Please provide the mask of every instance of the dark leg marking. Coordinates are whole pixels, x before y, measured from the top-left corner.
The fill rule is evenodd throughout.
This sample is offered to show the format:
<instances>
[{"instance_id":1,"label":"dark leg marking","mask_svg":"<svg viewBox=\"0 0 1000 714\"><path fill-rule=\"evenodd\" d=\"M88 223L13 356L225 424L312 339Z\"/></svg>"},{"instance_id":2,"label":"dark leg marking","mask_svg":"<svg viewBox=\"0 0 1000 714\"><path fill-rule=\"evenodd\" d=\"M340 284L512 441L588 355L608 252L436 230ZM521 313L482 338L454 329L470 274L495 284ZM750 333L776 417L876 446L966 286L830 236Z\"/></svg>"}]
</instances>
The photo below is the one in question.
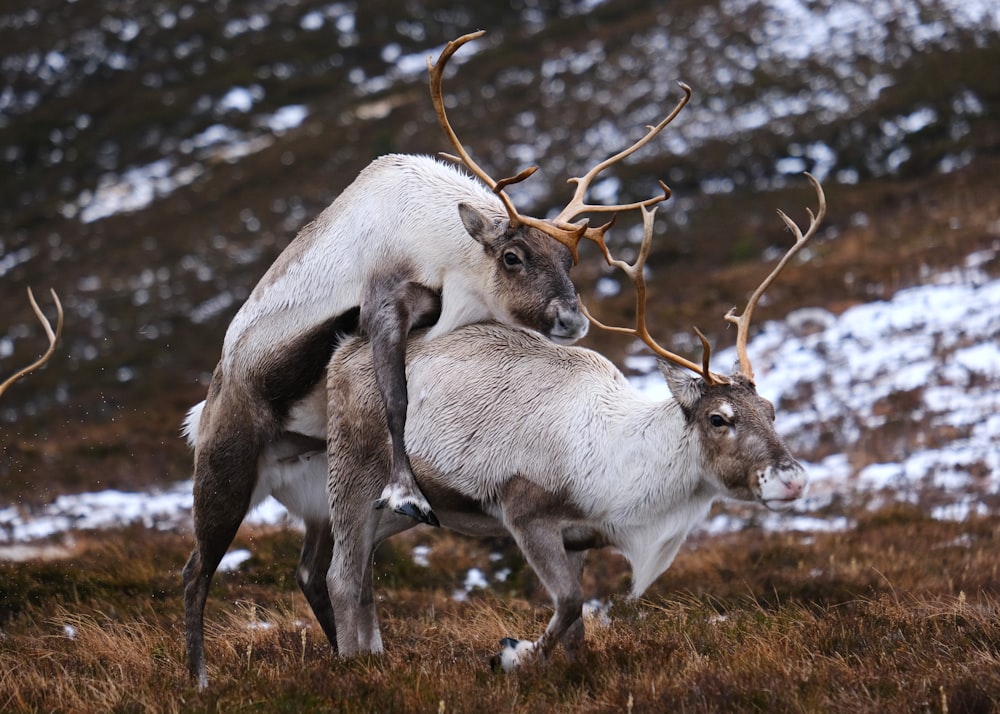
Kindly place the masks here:
<instances>
[{"instance_id":1,"label":"dark leg marking","mask_svg":"<svg viewBox=\"0 0 1000 714\"><path fill-rule=\"evenodd\" d=\"M439 522L417 485L405 450L404 437L408 398L405 372L406 340L412 329L435 322L440 313L440 295L427 287L407 280L398 275L387 275L373 281L363 301L361 315L361 328L368 336L372 347L376 381L385 407L392 448L392 459L388 484L376 504L377 508L389 506L396 512L437 527Z\"/></svg>"},{"instance_id":2,"label":"dark leg marking","mask_svg":"<svg viewBox=\"0 0 1000 714\"><path fill-rule=\"evenodd\" d=\"M188 669L203 689L207 684L204 649L204 610L211 581L247 512L256 482L258 458L264 446L278 436L281 421L292 405L323 378L330 358L345 336L358 329L360 308L353 308L322 323L289 344L284 345L262 364L263 372L257 383L225 378L220 368L215 370L202 417L201 438L197 447L194 474L194 525L196 545L183 571L185 611L185 633ZM309 600L331 642L336 640L328 599L325 605L315 598ZM310 579L308 597L315 589ZM322 554L310 554L322 560Z\"/></svg>"}]
</instances>

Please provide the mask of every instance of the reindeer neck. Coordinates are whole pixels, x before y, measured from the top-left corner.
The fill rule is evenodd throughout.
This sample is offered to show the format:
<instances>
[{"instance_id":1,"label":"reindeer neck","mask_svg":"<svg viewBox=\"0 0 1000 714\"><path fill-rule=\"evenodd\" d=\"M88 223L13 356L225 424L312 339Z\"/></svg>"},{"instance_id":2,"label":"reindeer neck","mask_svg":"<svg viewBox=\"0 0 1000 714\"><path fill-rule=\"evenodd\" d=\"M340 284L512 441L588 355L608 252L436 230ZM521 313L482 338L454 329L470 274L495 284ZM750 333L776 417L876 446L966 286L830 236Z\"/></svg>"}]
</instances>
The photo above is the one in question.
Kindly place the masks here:
<instances>
[{"instance_id":1,"label":"reindeer neck","mask_svg":"<svg viewBox=\"0 0 1000 714\"><path fill-rule=\"evenodd\" d=\"M687 425L682 410L675 400L653 401L637 394L633 400L610 417L606 437L605 453L614 454L604 466L605 473L603 477L613 489L622 495L622 505L628 508L621 516L635 516L637 521L647 522L650 515L670 512L676 505L688 502L704 482L705 477L697 434Z\"/></svg>"},{"instance_id":2,"label":"reindeer neck","mask_svg":"<svg viewBox=\"0 0 1000 714\"><path fill-rule=\"evenodd\" d=\"M607 520L606 538L630 561L633 573L633 595L639 595L670 565L680 545L693 527L703 520L717 492L711 485L702 466L697 435L688 427L681 409L674 399L655 403L637 401L628 414L622 416L622 430L630 433L631 447L628 454L621 454L620 468L608 476L606 483L616 485L605 494L615 505L615 512Z\"/></svg>"}]
</instances>

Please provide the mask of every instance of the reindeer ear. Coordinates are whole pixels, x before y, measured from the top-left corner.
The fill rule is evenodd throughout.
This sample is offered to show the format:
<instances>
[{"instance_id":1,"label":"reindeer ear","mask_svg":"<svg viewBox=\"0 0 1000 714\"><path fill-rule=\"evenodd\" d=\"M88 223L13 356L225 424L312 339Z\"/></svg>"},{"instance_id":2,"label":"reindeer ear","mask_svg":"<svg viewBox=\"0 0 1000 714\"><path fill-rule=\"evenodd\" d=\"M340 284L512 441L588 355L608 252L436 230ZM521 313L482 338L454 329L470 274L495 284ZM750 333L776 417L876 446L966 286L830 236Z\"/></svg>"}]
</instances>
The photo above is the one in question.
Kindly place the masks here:
<instances>
[{"instance_id":1,"label":"reindeer ear","mask_svg":"<svg viewBox=\"0 0 1000 714\"><path fill-rule=\"evenodd\" d=\"M666 381L673 396L685 411L691 410L704 393L705 383L702 379L686 369L663 360L658 360L657 364Z\"/></svg>"},{"instance_id":2,"label":"reindeer ear","mask_svg":"<svg viewBox=\"0 0 1000 714\"><path fill-rule=\"evenodd\" d=\"M466 230L470 236L482 245L487 252L492 253L497 249L501 239L505 236L509 223L508 219L492 218L484 214L478 209L467 203L458 203L459 215Z\"/></svg>"}]
</instances>

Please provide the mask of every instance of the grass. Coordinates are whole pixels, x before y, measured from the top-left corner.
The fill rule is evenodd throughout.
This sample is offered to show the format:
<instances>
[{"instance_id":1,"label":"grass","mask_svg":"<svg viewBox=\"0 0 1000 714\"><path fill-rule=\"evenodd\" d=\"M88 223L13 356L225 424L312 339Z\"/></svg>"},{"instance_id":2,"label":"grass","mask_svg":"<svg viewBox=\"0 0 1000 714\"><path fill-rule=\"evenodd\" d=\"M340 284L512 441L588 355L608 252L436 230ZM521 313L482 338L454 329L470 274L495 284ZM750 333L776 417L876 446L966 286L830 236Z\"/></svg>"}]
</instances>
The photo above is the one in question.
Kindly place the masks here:
<instances>
[{"instance_id":1,"label":"grass","mask_svg":"<svg viewBox=\"0 0 1000 714\"><path fill-rule=\"evenodd\" d=\"M545 596L526 567L517 578L472 592L464 602L451 597L470 564L489 569L488 556L499 546L428 530L397 540L379 554L376 585L387 653L344 661L335 659L292 579L298 535L284 531L246 532L238 540L256 553L237 573L218 574L209 600L206 635L211 687L200 694L188 679L184 668L179 572L191 543L186 535L133 530L82 537L73 560L1 565L0 711L59 711L367 711L525 712L567 710L582 712L854 711L990 712L1000 707L1000 591L995 554L1000 525L984 518L960 523L933 521L912 506L858 514L859 527L843 533L811 535L756 532L691 539L673 566L640 601L625 601L628 572L620 556L592 553L585 580L588 593L611 603L609 615L589 620L586 655L571 663L558 651L546 666L534 665L514 674L494 674L486 664L503 636L537 637L551 612ZM415 541L431 545L430 567L414 568L406 556ZM506 548L505 563L519 558Z\"/></svg>"},{"instance_id":2,"label":"grass","mask_svg":"<svg viewBox=\"0 0 1000 714\"><path fill-rule=\"evenodd\" d=\"M239 543L255 552L238 573L217 576L207 611L211 689L199 695L188 681L183 662L180 570L192 545L187 535L132 529L76 537L72 559L0 564L0 711L516 711L849 711L984 712L1000 710L997 523L984 518L955 524L930 520L916 507L897 506L853 514L859 527L843 533L808 536L757 532L692 540L641 602L624 602L629 573L619 557L595 553L585 574L587 593L614 603L609 623L590 626L588 655L571 664L559 654L547 666L498 677L485 664L502 636L538 636L551 611L536 578L512 549L427 531L382 548L376 574L387 654L344 662L334 659L293 579L299 535L282 531L244 532ZM38 253L0 280L8 326L31 326L4 365L27 364L43 342L24 298L24 286L56 286L68 307L64 341L50 365L6 392L0 415L0 502L31 506L70 491L149 488L190 476L190 454L177 433L186 408L200 400L232 312L292 235L286 206L301 203L308 220L381 151L434 152L443 146L422 86L393 88L406 100L379 122L351 120L350 67L378 77L386 68L375 50L391 41L412 53L482 25L503 43L476 56L447 87L467 104L482 86L497 92L455 116L457 130L478 157L508 171L504 128L539 95L536 87L504 87L498 78L512 66L535 68L559 51L600 39L613 48L657 22L661 7L629 0L601 4L589 15L555 19L557 2L536 3L551 16L543 37L523 32L518 15L484 3L468 24L448 2L432 2L435 36L408 40L385 19L404 15L397 2L358 3L359 45L343 50L323 35L295 32L304 5L275 8L270 32L231 40L219 36L226 10L146 34L136 70L81 78L79 88L11 121L8 142L21 152L0 182L10 199L0 207L6 252L31 245ZM997 48L962 40L955 50L918 54L889 71L896 83L860 114L825 126L805 117L794 141L827 143L860 172L857 185L828 181L828 228L808 265L791 267L769 293L762 321L817 304L836 312L919 282L998 241ZM711 141L691 156L645 155L620 171L627 191L640 197L665 172L674 190L651 256L650 325L663 343L698 324L721 350L732 337L720 317L760 282L764 249L788 239L773 211L780 206L799 219L813 199L805 183L767 192L749 188L788 148L789 136L762 129L739 152L730 140ZM119 152L118 170L162 158L156 135L187 138L218 119L188 111L198 99L254 82L266 87L264 112L298 101L310 106L308 126L240 163L211 165L209 176L142 211L88 224L62 218L58 206L96 183L105 143ZM986 110L967 117L968 135L947 138L943 122L907 139L914 156L895 177L873 176L863 168L887 121L927 104L948 118L957 91L972 90ZM551 163L602 117L583 110L538 112L539 130L566 129L543 163L560 198L566 191ZM854 447L850 462L892 461L894 451L932 433L928 424L898 422ZM41 11L64 13L46 31L56 38L102 20L102 4L40 2ZM511 569L507 579L458 603L451 597L469 567ZM80 158L49 165L53 130L66 130L81 112L92 120L74 143ZM147 265L170 268L169 290L136 305L131 285ZM595 310L608 323L630 324L634 300L628 287ZM239 299L206 325L191 322L190 310L228 289ZM586 252L573 277L591 306L601 260ZM594 330L586 343L621 363L628 341ZM732 194L703 195L701 178L731 175L739 186ZM934 169L941 156L970 150L975 161L947 175ZM687 27L704 4L688 0L670 5L677 28ZM6 32L12 54L42 47L32 33ZM289 81L262 76L257 70L287 59L298 68ZM195 34L207 40L187 61L171 59L173 48ZM413 565L410 548L415 541L432 545L429 568ZM238 216L251 206L262 227L250 232ZM885 401L885 411L907 410L907 393ZM761 70L752 89L787 81ZM254 249L250 263L233 260L234 251ZM134 381L118 381L120 366L135 369ZM162 76L164 87L146 87L144 75ZM714 94L696 82L696 103ZM78 287L98 278L97 293ZM744 42L738 22L728 35ZM995 260L982 269L1000 275ZM212 269L207 280L192 265Z\"/></svg>"}]
</instances>

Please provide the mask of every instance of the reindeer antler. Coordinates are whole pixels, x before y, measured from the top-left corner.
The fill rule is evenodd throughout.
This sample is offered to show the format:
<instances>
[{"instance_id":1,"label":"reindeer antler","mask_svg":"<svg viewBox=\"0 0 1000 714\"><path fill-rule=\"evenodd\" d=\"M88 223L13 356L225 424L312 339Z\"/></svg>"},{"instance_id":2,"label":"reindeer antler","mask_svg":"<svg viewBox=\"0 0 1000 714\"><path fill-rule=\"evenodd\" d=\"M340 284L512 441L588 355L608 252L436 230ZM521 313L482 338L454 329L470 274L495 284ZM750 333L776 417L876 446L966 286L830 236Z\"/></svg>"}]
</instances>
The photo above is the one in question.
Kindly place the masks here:
<instances>
[{"instance_id":1,"label":"reindeer antler","mask_svg":"<svg viewBox=\"0 0 1000 714\"><path fill-rule=\"evenodd\" d=\"M731 308L724 317L727 321L737 326L737 335L736 346L741 374L752 383L754 379L754 374L747 352L747 344L750 320L758 301L777 276L806 243L814 236L826 213L826 201L824 191L816 178L809 173L804 173L816 192L819 205L815 216L810 208L806 208L810 220L808 228L804 235L798 225L785 213L778 208L778 214L795 237L795 243L784 255L772 271L754 291L741 315L735 315L736 307Z\"/></svg>"},{"instance_id":2,"label":"reindeer antler","mask_svg":"<svg viewBox=\"0 0 1000 714\"><path fill-rule=\"evenodd\" d=\"M670 190L662 181L658 182L663 193L645 200L628 204L596 205L586 203L586 193L594 179L605 169L629 156L654 138L673 120L690 98L692 90L686 84L679 83L685 94L668 116L655 126L649 127L646 135L629 147L598 164L583 176L569 179L577 187L571 200L552 222L520 214L504 190L506 186L525 180L536 171L538 167L529 167L515 176L497 181L493 179L472 159L452 128L446 114L442 93L443 72L448 61L461 46L484 35L484 31L477 31L448 42L435 63L427 58L432 102L442 129L458 153L458 157L444 153L446 158L465 164L472 172L492 189L504 204L512 225L526 225L544 232L569 248L576 263L578 259L578 244L583 237L602 245L605 233L613 222L613 218L602 226L590 227L586 222L574 223L575 219L588 212L616 213L639 208L645 209L669 198Z\"/></svg>"},{"instance_id":3,"label":"reindeer antler","mask_svg":"<svg viewBox=\"0 0 1000 714\"><path fill-rule=\"evenodd\" d=\"M634 336L642 341L657 355L699 374L711 385L723 380L709 371L710 346L706 337L695 328L703 347L703 363L701 367L661 346L651 337L646 324L646 286L644 274L644 268L651 244L656 207L649 208L641 206L643 222L643 236L635 262L631 264L613 257L604 240L602 234L598 243L608 264L622 270L633 284L635 291L635 326L631 328L605 325L592 316L580 298L580 307L589 320L596 326L607 331Z\"/></svg>"},{"instance_id":4,"label":"reindeer antler","mask_svg":"<svg viewBox=\"0 0 1000 714\"><path fill-rule=\"evenodd\" d=\"M55 331L52 330L51 324L43 314L34 297L30 286L27 290L29 301L35 313L42 325L49 340L49 346L45 353L36 361L20 370L0 384L0 396L4 393L9 386L22 377L44 365L52 355L62 330L64 317L63 309L55 290L49 289L57 309L57 325Z\"/></svg>"},{"instance_id":5,"label":"reindeer antler","mask_svg":"<svg viewBox=\"0 0 1000 714\"><path fill-rule=\"evenodd\" d=\"M636 295L636 325L632 328L608 326L595 319L581 302L581 308L593 324L608 331L634 336L647 345L655 354L701 375L708 384L719 384L730 380L710 371L710 345L706 337L698 328L694 328L703 348L703 359L700 367L692 362L662 347L651 337L646 324L646 286L643 271L650 247L655 209L643 208L643 236L636 261L631 265L613 257L602 238L598 243L608 264L622 270L633 284ZM725 316L727 321L737 325L737 338L736 345L741 375L753 384L754 376L746 348L750 321L755 307L766 290L791 259L815 234L826 213L825 195L819 182L811 174L805 173L817 193L819 205L815 216L810 208L806 209L810 219L809 227L804 234L795 222L779 209L778 214L795 235L796 241L751 296L742 314L737 316L733 307Z\"/></svg>"}]
</instances>

